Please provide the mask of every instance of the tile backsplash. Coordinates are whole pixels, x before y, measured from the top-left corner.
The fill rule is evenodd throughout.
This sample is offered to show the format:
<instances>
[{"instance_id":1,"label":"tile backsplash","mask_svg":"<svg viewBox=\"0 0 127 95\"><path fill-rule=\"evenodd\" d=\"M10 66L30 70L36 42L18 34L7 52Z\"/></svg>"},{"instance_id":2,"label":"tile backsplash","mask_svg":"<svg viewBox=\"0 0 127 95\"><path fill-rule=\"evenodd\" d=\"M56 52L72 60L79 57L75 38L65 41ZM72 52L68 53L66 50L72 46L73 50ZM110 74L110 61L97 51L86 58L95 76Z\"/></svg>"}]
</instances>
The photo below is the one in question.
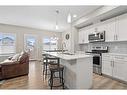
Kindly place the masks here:
<instances>
[{"instance_id":1,"label":"tile backsplash","mask_svg":"<svg viewBox=\"0 0 127 95\"><path fill-rule=\"evenodd\" d=\"M104 42L90 43L82 45L79 46L79 50L84 51L91 51L92 47L97 46L108 46L110 54L111 53L116 53L127 54L127 41L123 41L125 42Z\"/></svg>"}]
</instances>

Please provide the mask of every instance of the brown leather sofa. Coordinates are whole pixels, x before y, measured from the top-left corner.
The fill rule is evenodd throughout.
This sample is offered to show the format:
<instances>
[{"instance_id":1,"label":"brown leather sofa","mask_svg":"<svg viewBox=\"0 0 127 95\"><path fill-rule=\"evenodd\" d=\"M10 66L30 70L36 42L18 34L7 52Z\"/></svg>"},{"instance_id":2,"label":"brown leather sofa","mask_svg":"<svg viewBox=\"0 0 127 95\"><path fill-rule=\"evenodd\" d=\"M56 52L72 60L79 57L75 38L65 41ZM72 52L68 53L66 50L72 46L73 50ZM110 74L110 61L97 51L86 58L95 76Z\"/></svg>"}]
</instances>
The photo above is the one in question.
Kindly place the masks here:
<instances>
[{"instance_id":1,"label":"brown leather sofa","mask_svg":"<svg viewBox=\"0 0 127 95\"><path fill-rule=\"evenodd\" d=\"M29 71L29 55L25 52L21 53L21 54L18 59L17 61L12 61L11 58L10 58L5 61L0 63L0 80L5 79L11 78L23 75L28 75Z\"/></svg>"}]
</instances>

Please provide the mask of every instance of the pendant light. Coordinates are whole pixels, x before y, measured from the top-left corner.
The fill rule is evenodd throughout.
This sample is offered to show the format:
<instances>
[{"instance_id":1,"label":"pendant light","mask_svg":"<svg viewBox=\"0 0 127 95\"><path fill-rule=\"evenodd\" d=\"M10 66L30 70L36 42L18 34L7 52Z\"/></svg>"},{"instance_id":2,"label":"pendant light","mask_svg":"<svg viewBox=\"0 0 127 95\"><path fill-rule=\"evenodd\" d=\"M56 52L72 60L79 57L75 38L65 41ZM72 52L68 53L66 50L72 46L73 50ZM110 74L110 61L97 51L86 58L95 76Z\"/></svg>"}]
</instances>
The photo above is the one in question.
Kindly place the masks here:
<instances>
[{"instance_id":1,"label":"pendant light","mask_svg":"<svg viewBox=\"0 0 127 95\"><path fill-rule=\"evenodd\" d=\"M59 29L58 24L58 20L57 20L59 12L59 10L56 10L56 22L55 29L58 30Z\"/></svg>"},{"instance_id":2,"label":"pendant light","mask_svg":"<svg viewBox=\"0 0 127 95\"><path fill-rule=\"evenodd\" d=\"M70 23L71 23L72 20L71 15L69 12L67 19L67 22Z\"/></svg>"}]
</instances>

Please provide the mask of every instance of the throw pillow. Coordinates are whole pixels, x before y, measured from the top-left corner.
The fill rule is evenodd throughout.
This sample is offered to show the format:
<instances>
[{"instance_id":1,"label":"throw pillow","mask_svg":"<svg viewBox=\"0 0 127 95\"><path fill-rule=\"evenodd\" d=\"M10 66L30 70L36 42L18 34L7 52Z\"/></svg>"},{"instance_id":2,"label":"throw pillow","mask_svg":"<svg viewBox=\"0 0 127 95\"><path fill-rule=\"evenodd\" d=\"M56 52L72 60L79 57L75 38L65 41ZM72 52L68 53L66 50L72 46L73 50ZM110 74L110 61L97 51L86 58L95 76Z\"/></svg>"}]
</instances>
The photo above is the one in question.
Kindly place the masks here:
<instances>
[{"instance_id":1,"label":"throw pillow","mask_svg":"<svg viewBox=\"0 0 127 95\"><path fill-rule=\"evenodd\" d=\"M18 59L20 55L21 54L15 54L12 58L11 60L14 61L18 61Z\"/></svg>"},{"instance_id":2,"label":"throw pillow","mask_svg":"<svg viewBox=\"0 0 127 95\"><path fill-rule=\"evenodd\" d=\"M29 55L25 52L21 53L21 54L18 60L20 63L25 63L28 56Z\"/></svg>"}]
</instances>

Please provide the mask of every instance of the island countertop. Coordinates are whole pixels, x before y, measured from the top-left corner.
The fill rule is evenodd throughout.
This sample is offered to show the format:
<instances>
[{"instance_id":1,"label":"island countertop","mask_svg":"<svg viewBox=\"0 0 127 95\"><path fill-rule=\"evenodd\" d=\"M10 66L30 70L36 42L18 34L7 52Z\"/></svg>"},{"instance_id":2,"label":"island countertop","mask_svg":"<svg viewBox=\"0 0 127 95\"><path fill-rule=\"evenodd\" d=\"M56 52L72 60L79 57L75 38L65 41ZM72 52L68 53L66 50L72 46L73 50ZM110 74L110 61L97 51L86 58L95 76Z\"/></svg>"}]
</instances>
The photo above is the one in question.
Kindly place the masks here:
<instances>
[{"instance_id":1,"label":"island countertop","mask_svg":"<svg viewBox=\"0 0 127 95\"><path fill-rule=\"evenodd\" d=\"M62 53L52 52L44 52L44 54L48 54L52 56L60 58L66 60L72 60L81 58L92 57L92 55L80 54L73 54L71 55Z\"/></svg>"},{"instance_id":2,"label":"island countertop","mask_svg":"<svg viewBox=\"0 0 127 95\"><path fill-rule=\"evenodd\" d=\"M93 77L92 79L93 73L93 62L92 57L93 57L92 55L88 55L84 53L78 53L74 54L66 53L66 55L64 51L64 53L60 52L43 52L43 54L45 54L60 58L60 64L64 66L65 68L63 69L65 69L63 74L65 82L64 85L69 89L88 89L92 87L92 85Z\"/></svg>"}]
</instances>

